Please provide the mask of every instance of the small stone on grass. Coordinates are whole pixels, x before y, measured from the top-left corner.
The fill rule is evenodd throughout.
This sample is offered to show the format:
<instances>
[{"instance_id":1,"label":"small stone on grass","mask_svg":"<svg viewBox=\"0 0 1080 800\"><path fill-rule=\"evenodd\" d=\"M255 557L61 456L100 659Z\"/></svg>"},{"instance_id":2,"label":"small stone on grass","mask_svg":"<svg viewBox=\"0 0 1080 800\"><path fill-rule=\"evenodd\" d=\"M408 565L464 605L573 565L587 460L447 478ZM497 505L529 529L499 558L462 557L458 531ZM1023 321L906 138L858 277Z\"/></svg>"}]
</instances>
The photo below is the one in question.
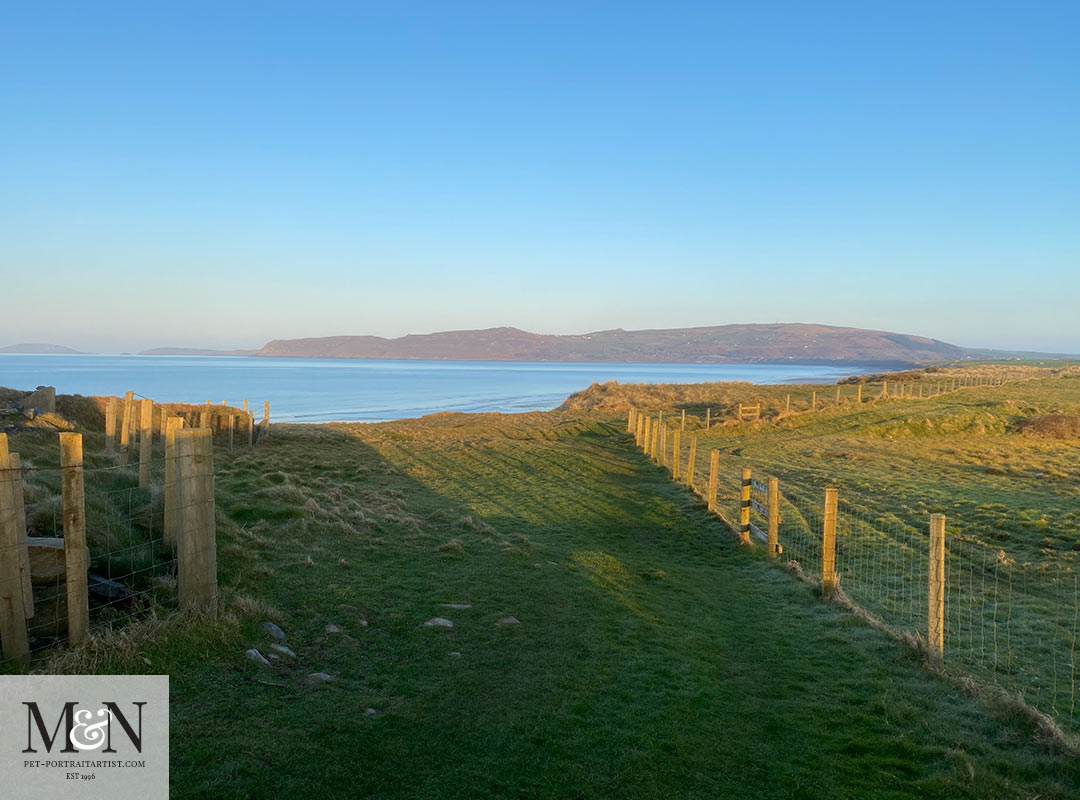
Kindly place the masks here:
<instances>
[{"instance_id":1,"label":"small stone on grass","mask_svg":"<svg viewBox=\"0 0 1080 800\"><path fill-rule=\"evenodd\" d=\"M321 684L335 680L335 677L329 674L322 672L316 672L308 675L306 681L310 684Z\"/></svg>"},{"instance_id":2,"label":"small stone on grass","mask_svg":"<svg viewBox=\"0 0 1080 800\"><path fill-rule=\"evenodd\" d=\"M265 665L269 665L270 662L255 648L251 648L245 652L246 657L252 660Z\"/></svg>"},{"instance_id":3,"label":"small stone on grass","mask_svg":"<svg viewBox=\"0 0 1080 800\"><path fill-rule=\"evenodd\" d=\"M521 624L517 618L513 616L504 616L497 621L497 625L517 625Z\"/></svg>"},{"instance_id":4,"label":"small stone on grass","mask_svg":"<svg viewBox=\"0 0 1080 800\"><path fill-rule=\"evenodd\" d=\"M278 641L283 641L287 638L285 632L277 625L268 621L263 623L262 630L268 634L274 639Z\"/></svg>"},{"instance_id":5,"label":"small stone on grass","mask_svg":"<svg viewBox=\"0 0 1080 800\"><path fill-rule=\"evenodd\" d=\"M271 644L271 648L281 654L295 659L296 655L295 652L290 648L284 645L277 643Z\"/></svg>"},{"instance_id":6,"label":"small stone on grass","mask_svg":"<svg viewBox=\"0 0 1080 800\"><path fill-rule=\"evenodd\" d=\"M438 627L453 628L453 622L449 619L438 617L433 617L424 623L424 627Z\"/></svg>"},{"instance_id":7,"label":"small stone on grass","mask_svg":"<svg viewBox=\"0 0 1080 800\"><path fill-rule=\"evenodd\" d=\"M341 633L345 630L341 626L331 623L326 626L326 632L332 634Z\"/></svg>"}]
</instances>

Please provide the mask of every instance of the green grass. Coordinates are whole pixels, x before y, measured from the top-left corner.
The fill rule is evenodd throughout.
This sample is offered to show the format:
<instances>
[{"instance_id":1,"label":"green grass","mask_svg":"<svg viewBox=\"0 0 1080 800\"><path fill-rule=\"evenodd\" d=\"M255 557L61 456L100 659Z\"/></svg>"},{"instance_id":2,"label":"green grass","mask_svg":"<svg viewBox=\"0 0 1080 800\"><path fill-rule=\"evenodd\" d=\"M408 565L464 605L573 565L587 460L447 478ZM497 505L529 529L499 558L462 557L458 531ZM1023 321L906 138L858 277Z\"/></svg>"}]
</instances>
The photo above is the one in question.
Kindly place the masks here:
<instances>
[{"instance_id":1,"label":"green grass","mask_svg":"<svg viewBox=\"0 0 1080 800\"><path fill-rule=\"evenodd\" d=\"M661 469L648 463L621 432L625 422L599 414L554 413L518 415L451 415L380 425L276 426L270 442L254 451L216 454L220 577L225 611L216 622L138 624L45 667L106 672L167 672L172 676L171 752L173 797L597 798L748 797L1073 797L1080 786L1080 763L1049 741L1041 741L1025 716L977 701L925 671L917 655L838 607L821 603L812 588L733 542L728 530ZM261 667L243 658L244 649L269 645L258 625L268 618L284 626L298 659ZM46 433L13 435L12 450L45 448ZM334 683L312 686L303 677L317 670L336 675ZM769 432L729 432L767 449ZM434 615L454 619L452 630L422 626ZM808 421L798 417L787 434L809 437ZM442 603L472 603L471 610L446 609ZM326 634L327 623L342 625L346 634ZM497 625L508 614L521 625Z\"/></svg>"},{"instance_id":2,"label":"green grass","mask_svg":"<svg viewBox=\"0 0 1080 800\"><path fill-rule=\"evenodd\" d=\"M778 476L784 498L780 542L808 571L820 573L821 513L825 486L839 487L840 500L838 543L842 583L854 600L896 627L926 634L926 565L929 513L943 513L947 516L948 571L946 656L950 666L1018 693L1073 732L1080 728L1077 677L1077 613L1080 603L1077 561L1080 551L1080 440L1039 439L1019 434L1017 423L1046 412L1080 412L1080 379L1073 377L951 392L931 400L891 400L842 405L761 424L724 425L706 432L692 425L684 440L683 459L691 436L698 436L697 487L706 485L709 448L721 453L721 511L729 520L737 517L737 485L742 467L752 467L756 477Z\"/></svg>"}]
</instances>

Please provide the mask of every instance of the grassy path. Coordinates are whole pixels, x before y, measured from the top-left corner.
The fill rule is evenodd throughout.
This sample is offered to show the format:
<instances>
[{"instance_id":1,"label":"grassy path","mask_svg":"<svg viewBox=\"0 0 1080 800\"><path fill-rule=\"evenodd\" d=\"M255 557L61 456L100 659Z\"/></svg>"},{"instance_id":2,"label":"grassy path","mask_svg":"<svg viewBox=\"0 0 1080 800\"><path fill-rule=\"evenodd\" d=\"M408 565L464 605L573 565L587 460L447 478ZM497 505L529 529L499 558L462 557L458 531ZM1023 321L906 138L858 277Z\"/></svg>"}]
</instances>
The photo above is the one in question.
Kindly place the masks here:
<instances>
[{"instance_id":1,"label":"grassy path","mask_svg":"<svg viewBox=\"0 0 1080 800\"><path fill-rule=\"evenodd\" d=\"M612 426L552 416L529 415L509 421L474 416L337 429L281 428L267 448L218 458L222 580L241 619L145 645L100 667L172 673L174 797L587 798L1071 797L1080 788L1080 765L1035 743L1019 721L1001 718L927 675L911 654L843 612L817 602L809 588L736 546L695 500L640 457ZM268 644L257 624L269 615L285 627L298 658L263 667L243 659L244 648ZM308 686L303 677L314 670L337 675L333 683ZM435 615L453 619L453 629L423 627ZM346 634L325 633L327 623L342 625ZM521 624L498 624L508 614Z\"/></svg>"}]
</instances>

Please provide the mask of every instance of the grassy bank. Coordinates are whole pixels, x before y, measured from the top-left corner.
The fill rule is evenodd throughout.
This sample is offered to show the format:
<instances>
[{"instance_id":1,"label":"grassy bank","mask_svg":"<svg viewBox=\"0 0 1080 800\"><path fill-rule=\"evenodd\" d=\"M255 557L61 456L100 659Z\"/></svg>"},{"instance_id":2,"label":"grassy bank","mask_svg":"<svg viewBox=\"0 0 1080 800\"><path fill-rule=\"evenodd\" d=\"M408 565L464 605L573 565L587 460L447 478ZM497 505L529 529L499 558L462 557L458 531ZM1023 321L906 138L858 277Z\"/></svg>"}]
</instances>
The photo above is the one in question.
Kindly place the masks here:
<instances>
[{"instance_id":1,"label":"grassy bank","mask_svg":"<svg viewBox=\"0 0 1080 800\"><path fill-rule=\"evenodd\" d=\"M267 445L216 455L220 574L225 612L215 621L147 620L37 667L45 670L168 673L172 676L172 790L175 797L853 797L1071 797L1080 785L1080 764L1040 736L1025 717L973 699L928 674L915 654L841 609L821 603L811 588L732 542L729 532L691 494L638 454L621 431L625 423L599 411L518 415L448 415L377 425L277 426ZM785 420L786 432L757 425L722 430L713 446L790 460L804 449L807 469L841 436L872 451L891 440L851 432L839 413ZM295 655L262 666L243 656L249 647L273 654L263 621L280 624ZM29 430L12 435L12 448L46 462L55 434ZM907 474L879 462L836 458L839 466L880 470L864 480L904 484ZM973 484L991 502L1001 475L985 474ZM900 410L882 406L857 413L882 414L882 426ZM1072 507L1067 493L1058 499L1062 521ZM450 619L453 628L424 626L433 617ZM309 683L314 671L334 676L328 683ZM1030 440L1032 452L1057 445Z\"/></svg>"},{"instance_id":2,"label":"grassy bank","mask_svg":"<svg viewBox=\"0 0 1080 800\"><path fill-rule=\"evenodd\" d=\"M736 545L695 499L631 449L615 421L575 413L510 416L454 416L376 425L277 428L268 446L218 456L219 544L226 613L214 623L174 627L160 622L129 626L108 644L64 657L54 667L115 672L169 672L172 676L173 796L567 797L858 797L1067 797L1080 782L1077 762L1036 739L1022 718L1002 715L927 675L915 656L849 614L818 602L810 589ZM249 646L270 653L262 621L281 624L296 655L260 666L242 655ZM453 620L454 628L424 627L436 615ZM312 671L334 675L331 683L308 684ZM12 437L27 450L34 432Z\"/></svg>"}]
</instances>

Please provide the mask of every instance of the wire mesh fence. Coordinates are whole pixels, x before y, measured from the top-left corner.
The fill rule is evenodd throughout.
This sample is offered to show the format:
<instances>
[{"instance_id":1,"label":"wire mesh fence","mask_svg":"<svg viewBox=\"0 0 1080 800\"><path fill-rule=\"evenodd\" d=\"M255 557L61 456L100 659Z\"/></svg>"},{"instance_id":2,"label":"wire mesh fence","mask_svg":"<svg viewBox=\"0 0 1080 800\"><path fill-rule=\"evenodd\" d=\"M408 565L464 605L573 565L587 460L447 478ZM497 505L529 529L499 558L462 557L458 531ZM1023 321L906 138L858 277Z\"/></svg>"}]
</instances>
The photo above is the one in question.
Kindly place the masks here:
<instances>
[{"instance_id":1,"label":"wire mesh fence","mask_svg":"<svg viewBox=\"0 0 1080 800\"><path fill-rule=\"evenodd\" d=\"M1074 571L1059 565L1015 561L1002 549L956 539L947 543L947 575L945 599L945 658L948 663L959 665L968 673L991 682L1019 695L1064 726L1074 730L1080 727L1076 698L1078 617L1080 613L1080 584Z\"/></svg>"},{"instance_id":2,"label":"wire mesh fence","mask_svg":"<svg viewBox=\"0 0 1080 800\"><path fill-rule=\"evenodd\" d=\"M166 485L167 452L165 442L146 437L135 461L125 465L107 463L115 458L98 452L82 453L82 435L60 433L59 464L21 463L17 455L7 453L7 437L0 433L0 644L3 648L0 660L26 661L27 656L65 642L78 643L89 633L100 633L156 610L171 610L183 605L204 606L203 595L208 591L216 597L216 544L214 538L212 432L208 429L175 432L174 446L169 448L174 476L171 490ZM66 463L65 437L73 437L76 459ZM11 604L15 585L25 587L19 603ZM167 515L178 523L170 542ZM17 604L22 614L9 611ZM203 572L213 570L213 580Z\"/></svg>"},{"instance_id":3,"label":"wire mesh fence","mask_svg":"<svg viewBox=\"0 0 1080 800\"><path fill-rule=\"evenodd\" d=\"M1080 731L1080 711L1077 707L1077 640L1080 633L1080 576L1066 563L1020 557L964 534L946 533L944 540L944 582L941 604L933 604L931 592L930 510L907 497L891 496L885 487L847 487L839 489L832 566L837 586L855 606L892 630L910 634L935 657L929 634L933 616L939 617L942 631L941 663L948 670L1019 697L1068 730ZM834 484L827 468L792 465L748 457L738 449L707 447L690 431L683 433L680 451L669 450L665 466L680 458L682 480L702 496L733 531L739 529L743 470L748 467L759 483L778 475L780 488L778 524L779 559L812 580L822 581L829 566L825 546L825 489ZM632 416L627 427L635 428Z\"/></svg>"}]
</instances>

